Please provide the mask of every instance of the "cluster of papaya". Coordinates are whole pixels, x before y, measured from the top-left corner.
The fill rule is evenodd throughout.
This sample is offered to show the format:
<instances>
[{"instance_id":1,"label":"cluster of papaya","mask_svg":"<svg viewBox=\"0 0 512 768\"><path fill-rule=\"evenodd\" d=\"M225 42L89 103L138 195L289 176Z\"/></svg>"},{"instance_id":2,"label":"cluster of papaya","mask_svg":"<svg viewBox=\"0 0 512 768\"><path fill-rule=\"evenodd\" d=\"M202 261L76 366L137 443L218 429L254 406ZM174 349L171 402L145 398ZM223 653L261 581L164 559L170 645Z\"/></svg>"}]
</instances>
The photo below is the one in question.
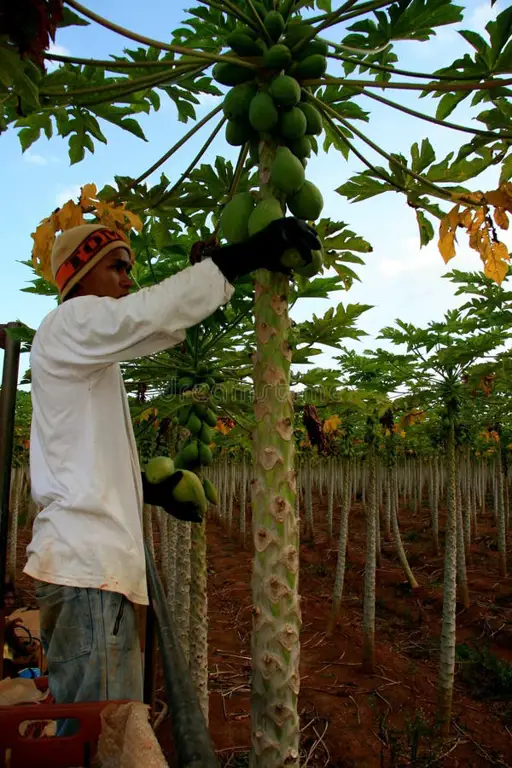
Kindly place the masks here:
<instances>
[{"instance_id":1,"label":"cluster of papaya","mask_svg":"<svg viewBox=\"0 0 512 768\"><path fill-rule=\"evenodd\" d=\"M150 484L156 486L164 484L165 490L165 500L159 502L179 519L192 520L199 522L203 519L207 509L209 498L207 494L206 479L202 481L195 472L184 469L178 469L170 457L158 456L150 460L145 467L145 477ZM208 484L213 488L212 484Z\"/></svg>"},{"instance_id":2,"label":"cluster of papaya","mask_svg":"<svg viewBox=\"0 0 512 768\"><path fill-rule=\"evenodd\" d=\"M277 148L270 172L270 187L272 194L261 200L249 192L238 193L223 209L220 221L221 232L229 243L238 243L267 226L272 221L282 217L286 206L292 215L307 221L315 221L323 210L323 200L320 190L304 177L307 161L316 145L316 137L323 132L322 114L308 101L307 88L301 86L304 80L321 77L326 72L328 44L318 39L311 39L312 27L303 21L287 21L295 0L284 0L279 11L266 8L264 4L253 0L252 4L259 16L258 25L237 27L227 38L232 54L257 64L257 70L229 62L219 62L214 66L213 77L217 82L231 87L224 99L223 110L227 119L226 139L232 146L242 146L249 143L250 157L254 165L259 165L260 141L268 141ZM322 267L322 251L314 251L312 263L305 264L297 250L289 249L282 258L282 265L310 278Z\"/></svg>"},{"instance_id":3,"label":"cluster of papaya","mask_svg":"<svg viewBox=\"0 0 512 768\"><path fill-rule=\"evenodd\" d=\"M201 466L211 466L213 459L210 445L213 441L214 431L217 421L214 411L205 403L196 402L190 405L183 405L178 416L179 425L187 428L189 435L182 443L175 458L175 467L195 470Z\"/></svg>"}]
</instances>

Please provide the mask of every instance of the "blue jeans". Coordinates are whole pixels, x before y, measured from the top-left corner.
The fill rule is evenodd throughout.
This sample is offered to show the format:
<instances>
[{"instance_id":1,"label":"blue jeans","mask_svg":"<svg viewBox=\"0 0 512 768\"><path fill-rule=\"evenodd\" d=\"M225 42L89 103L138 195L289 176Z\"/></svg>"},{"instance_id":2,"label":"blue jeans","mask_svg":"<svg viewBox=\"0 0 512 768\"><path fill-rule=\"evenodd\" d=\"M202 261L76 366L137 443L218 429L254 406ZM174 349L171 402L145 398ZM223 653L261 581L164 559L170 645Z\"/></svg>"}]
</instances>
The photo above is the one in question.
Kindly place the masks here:
<instances>
[{"instance_id":1,"label":"blue jeans","mask_svg":"<svg viewBox=\"0 0 512 768\"><path fill-rule=\"evenodd\" d=\"M88 702L125 699L142 701L143 691L142 660L134 605L124 596L118 593L96 589L62 586L36 581L36 596L40 609L40 624L41 640L47 659L50 690L56 703ZM60 725L57 733L64 735ZM71 735L66 728L65 735Z\"/></svg>"}]
</instances>

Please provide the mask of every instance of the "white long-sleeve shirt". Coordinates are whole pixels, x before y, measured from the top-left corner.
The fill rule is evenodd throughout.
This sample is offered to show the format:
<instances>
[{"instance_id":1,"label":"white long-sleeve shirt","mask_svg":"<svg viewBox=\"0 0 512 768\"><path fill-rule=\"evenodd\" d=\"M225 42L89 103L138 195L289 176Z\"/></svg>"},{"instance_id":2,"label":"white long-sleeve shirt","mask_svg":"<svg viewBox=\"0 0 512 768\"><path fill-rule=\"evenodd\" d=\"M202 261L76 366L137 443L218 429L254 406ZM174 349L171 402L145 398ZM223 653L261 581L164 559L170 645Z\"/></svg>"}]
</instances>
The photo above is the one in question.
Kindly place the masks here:
<instances>
[{"instance_id":1,"label":"white long-sleeve shirt","mask_svg":"<svg viewBox=\"0 0 512 768\"><path fill-rule=\"evenodd\" d=\"M32 494L35 501L42 509L35 519L25 572L36 579L62 585L104 589L122 593L134 603L148 604L142 524L143 504L140 469L127 398L118 363L158 352L181 343L185 337L185 330L203 320L231 298L233 288L209 258L154 286L117 300L92 296L78 297L63 303L44 319L35 336L31 354L33 416L31 428L30 459Z\"/></svg>"}]
</instances>

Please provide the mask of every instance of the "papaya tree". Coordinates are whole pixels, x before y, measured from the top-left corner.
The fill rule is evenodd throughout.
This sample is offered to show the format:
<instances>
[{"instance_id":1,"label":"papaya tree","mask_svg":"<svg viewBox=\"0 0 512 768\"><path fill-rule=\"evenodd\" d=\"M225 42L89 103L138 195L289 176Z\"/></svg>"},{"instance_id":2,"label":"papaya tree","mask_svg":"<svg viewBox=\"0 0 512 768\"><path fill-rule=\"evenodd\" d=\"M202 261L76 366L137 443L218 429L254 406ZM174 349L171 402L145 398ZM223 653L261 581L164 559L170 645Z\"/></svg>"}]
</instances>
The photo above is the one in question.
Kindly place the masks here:
<instances>
[{"instance_id":1,"label":"papaya tree","mask_svg":"<svg viewBox=\"0 0 512 768\"><path fill-rule=\"evenodd\" d=\"M432 217L441 219L439 248L446 261L454 255L457 228L471 232L470 244L480 252L486 273L501 282L508 268L508 254L489 215L494 210L496 226L503 226L512 202L508 182L511 172L507 110L511 8L487 26L489 42L469 31L461 33L476 52L431 74L398 69L393 40L429 41L439 26L462 21L462 9L450 0L345 2L334 12L328 2L236 0L208 0L191 10L169 43L148 38L108 20L74 0L69 0L37 23L33 44L27 47L18 16L7 19L0 59L0 127L15 124L24 150L43 134L68 136L71 162L79 162L100 141L106 141L101 125L107 121L144 138L136 115L159 107L161 95L172 100L182 121L193 118L200 94L221 95L218 85L230 88L223 101L150 167L136 178L119 178L101 193L150 218L165 241L165 224L170 212L186 228L191 220L182 207L187 203L202 208L201 183L189 199L181 187L224 126L227 143L240 148L235 180L245 167L258 168L254 187L239 191L235 183L220 217L217 204L211 211L214 231L228 240L256 231L286 211L315 222L322 212L322 194L304 177L308 156L319 149L319 136L324 135L323 148L339 150L346 158L356 157L366 169L338 189L350 199L360 199L389 190L402 192L417 215L422 243L433 237ZM290 285L288 277L261 272L254 277L255 352L254 357L255 414L253 528L256 549L253 588L255 610L253 640L253 763L261 765L299 764L297 711L300 613L298 605L298 539L294 511L295 482L293 473L292 406L289 390L291 355L289 324ZM370 118L357 100L374 101L472 137L457 154L438 161L428 140L411 148L411 158L386 152L355 125ZM138 48L106 61L44 53L50 38L61 24L83 24L86 19L138 44ZM186 141L223 110L223 115L183 175L172 184L165 178L149 189L144 181L184 145ZM323 252L316 252L312 264L305 265L294 251L286 255L287 265L308 278L324 266L346 274L343 253L329 251L324 244ZM407 108L373 90L414 90L440 100L436 116ZM445 119L456 105L469 96L489 107L477 116L486 129L465 127ZM484 169L501 164L500 188L488 192L474 191L458 186ZM360 148L361 144L387 161L390 170L376 165ZM44 72L44 60L61 63L53 72ZM328 71L328 64L342 69L343 77ZM306 16L304 8L317 8L319 15ZM334 28L339 43L325 37ZM350 77L357 69L366 79ZM448 214L436 201L450 205ZM212 65L214 82L206 73Z\"/></svg>"}]
</instances>

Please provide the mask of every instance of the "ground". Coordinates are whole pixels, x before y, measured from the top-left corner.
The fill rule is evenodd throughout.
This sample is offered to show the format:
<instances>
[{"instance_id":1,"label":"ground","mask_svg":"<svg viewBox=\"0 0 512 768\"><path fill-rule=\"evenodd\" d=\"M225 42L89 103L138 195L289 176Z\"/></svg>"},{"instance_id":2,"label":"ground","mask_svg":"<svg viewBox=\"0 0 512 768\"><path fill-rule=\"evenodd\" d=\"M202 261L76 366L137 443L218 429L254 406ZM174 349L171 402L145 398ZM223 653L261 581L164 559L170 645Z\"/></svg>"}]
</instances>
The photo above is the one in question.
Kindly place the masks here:
<instances>
[{"instance_id":1,"label":"ground","mask_svg":"<svg viewBox=\"0 0 512 768\"><path fill-rule=\"evenodd\" d=\"M499 578L496 533L491 510L479 518L477 536L472 545L468 567L470 609L457 608L457 672L454 696L452 738L441 742L436 736L434 721L442 593L443 559L432 554L429 511L426 506L418 513L404 507L400 513L400 523L406 549L420 588L413 591L406 584L391 542L383 541L383 557L377 572L376 637L376 672L373 676L364 675L360 668L362 649L362 593L364 566L364 513L359 504L352 506L344 598L338 623L332 638L325 638L336 562L336 542L329 543L325 524L326 498L314 497L315 539L302 541L300 585L303 619L301 642L301 767L363 768L403 766L512 766L512 578ZM247 765L247 754L251 743L249 690L251 607L250 580L251 554L213 520L208 522L209 564L210 731L222 765L236 768ZM23 577L19 582L20 593L30 605L32 598L30 583ZM168 724L164 722L158 729L164 743ZM26 535L20 539L20 560L26 540ZM339 518L339 506L335 511L335 524Z\"/></svg>"}]
</instances>

